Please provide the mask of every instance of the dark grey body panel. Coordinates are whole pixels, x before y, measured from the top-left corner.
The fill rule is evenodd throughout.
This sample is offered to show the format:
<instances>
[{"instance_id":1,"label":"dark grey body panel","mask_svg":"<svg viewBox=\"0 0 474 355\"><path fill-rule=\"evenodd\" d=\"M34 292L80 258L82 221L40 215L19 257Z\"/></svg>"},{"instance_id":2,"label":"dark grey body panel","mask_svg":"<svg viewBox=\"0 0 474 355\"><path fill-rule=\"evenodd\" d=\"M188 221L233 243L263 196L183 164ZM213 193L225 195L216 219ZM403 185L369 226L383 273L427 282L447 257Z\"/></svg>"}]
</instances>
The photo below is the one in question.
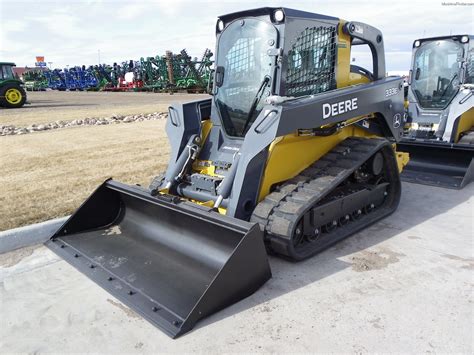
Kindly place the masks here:
<instances>
[{"instance_id":1,"label":"dark grey body panel","mask_svg":"<svg viewBox=\"0 0 474 355\"><path fill-rule=\"evenodd\" d=\"M199 134L201 133L201 120L202 120L210 116L211 99L206 100L197 100L177 105L173 105L169 107L169 114L165 129L171 146L170 160L169 165L174 164L178 159L179 155L192 135Z\"/></svg>"},{"instance_id":2,"label":"dark grey body panel","mask_svg":"<svg viewBox=\"0 0 474 355\"><path fill-rule=\"evenodd\" d=\"M296 129L314 128L329 124L341 122L354 117L374 113L379 113L385 118L387 126L387 136L391 137L398 140L400 133L399 123L394 122L394 116L403 111L402 82L400 78L396 77L389 77L370 83L336 90L305 98L289 101L282 105L282 112L283 118L279 125L277 136L285 135L292 132ZM333 104L339 102L353 99L357 98L358 105L357 109L324 119L322 115L324 104ZM386 97L386 90L397 89L398 93L392 96ZM396 119L400 119L397 115Z\"/></svg>"}]
</instances>

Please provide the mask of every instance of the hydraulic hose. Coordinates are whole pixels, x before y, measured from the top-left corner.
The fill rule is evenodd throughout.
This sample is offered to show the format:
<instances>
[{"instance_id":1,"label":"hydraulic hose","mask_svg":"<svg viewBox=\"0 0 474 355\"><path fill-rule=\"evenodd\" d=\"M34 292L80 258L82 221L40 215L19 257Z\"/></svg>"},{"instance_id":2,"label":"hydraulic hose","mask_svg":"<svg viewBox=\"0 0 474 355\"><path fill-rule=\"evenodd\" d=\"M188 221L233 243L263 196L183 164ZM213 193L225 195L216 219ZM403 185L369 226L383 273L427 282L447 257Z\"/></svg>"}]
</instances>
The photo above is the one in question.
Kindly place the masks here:
<instances>
[{"instance_id":1,"label":"hydraulic hose","mask_svg":"<svg viewBox=\"0 0 474 355\"><path fill-rule=\"evenodd\" d=\"M176 183L180 181L183 177L185 173L192 164L197 157L200 151L200 146L201 140L199 135L192 135L189 140L185 148L181 153L176 163L167 173L165 176L165 181L164 188L169 189Z\"/></svg>"}]
</instances>

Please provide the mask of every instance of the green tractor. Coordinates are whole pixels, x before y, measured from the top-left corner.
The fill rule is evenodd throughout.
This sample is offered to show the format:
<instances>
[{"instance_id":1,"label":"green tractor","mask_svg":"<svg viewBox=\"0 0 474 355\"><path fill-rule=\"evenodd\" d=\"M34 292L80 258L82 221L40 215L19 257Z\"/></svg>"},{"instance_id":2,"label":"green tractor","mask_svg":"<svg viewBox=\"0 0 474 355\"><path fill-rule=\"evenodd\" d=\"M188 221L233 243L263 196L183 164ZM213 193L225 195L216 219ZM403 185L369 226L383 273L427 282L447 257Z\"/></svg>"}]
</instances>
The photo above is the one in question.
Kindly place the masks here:
<instances>
[{"instance_id":1,"label":"green tractor","mask_svg":"<svg viewBox=\"0 0 474 355\"><path fill-rule=\"evenodd\" d=\"M23 82L15 77L12 69L16 64L9 62L0 62L0 106L7 108L20 108L25 104L27 97L26 93L23 87Z\"/></svg>"}]
</instances>

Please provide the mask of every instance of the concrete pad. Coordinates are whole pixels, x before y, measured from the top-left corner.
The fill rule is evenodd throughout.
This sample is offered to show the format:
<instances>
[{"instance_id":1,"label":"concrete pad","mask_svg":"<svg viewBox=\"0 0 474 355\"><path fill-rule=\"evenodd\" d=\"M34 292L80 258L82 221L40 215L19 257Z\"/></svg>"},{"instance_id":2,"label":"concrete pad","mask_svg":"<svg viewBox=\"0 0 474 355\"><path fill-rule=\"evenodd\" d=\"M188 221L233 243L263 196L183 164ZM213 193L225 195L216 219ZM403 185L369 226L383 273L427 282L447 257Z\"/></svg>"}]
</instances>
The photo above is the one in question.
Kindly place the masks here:
<instances>
[{"instance_id":1,"label":"concrete pad","mask_svg":"<svg viewBox=\"0 0 474 355\"><path fill-rule=\"evenodd\" d=\"M105 352L114 353L195 352L212 353L235 352L412 352L473 353L473 288L474 284L473 225L473 207L474 183L460 191L405 184L401 203L397 213L311 259L301 263L290 263L277 258L270 259L274 277L252 296L204 320L191 332L174 341L166 336L43 246L25 248L0 256L0 353L11 352Z\"/></svg>"}]
</instances>

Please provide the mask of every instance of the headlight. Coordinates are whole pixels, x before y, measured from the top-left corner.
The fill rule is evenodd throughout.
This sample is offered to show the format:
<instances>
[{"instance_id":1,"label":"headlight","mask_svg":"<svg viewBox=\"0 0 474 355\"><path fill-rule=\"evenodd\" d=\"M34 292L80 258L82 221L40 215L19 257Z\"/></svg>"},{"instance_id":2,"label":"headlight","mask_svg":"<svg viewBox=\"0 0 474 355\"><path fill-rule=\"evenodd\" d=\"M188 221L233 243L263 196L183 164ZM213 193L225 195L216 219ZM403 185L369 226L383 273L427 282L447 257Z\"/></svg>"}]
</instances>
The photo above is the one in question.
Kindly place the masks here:
<instances>
[{"instance_id":1,"label":"headlight","mask_svg":"<svg viewBox=\"0 0 474 355\"><path fill-rule=\"evenodd\" d=\"M417 47L421 46L420 45L420 41L418 40L417 40L414 42L414 46Z\"/></svg>"},{"instance_id":2,"label":"headlight","mask_svg":"<svg viewBox=\"0 0 474 355\"><path fill-rule=\"evenodd\" d=\"M285 16L283 10L279 9L277 10L275 10L274 14L274 18L277 22L281 22L283 21Z\"/></svg>"},{"instance_id":3,"label":"headlight","mask_svg":"<svg viewBox=\"0 0 474 355\"><path fill-rule=\"evenodd\" d=\"M469 39L468 36L462 36L461 39L461 43L467 43Z\"/></svg>"},{"instance_id":4,"label":"headlight","mask_svg":"<svg viewBox=\"0 0 474 355\"><path fill-rule=\"evenodd\" d=\"M219 19L217 22L217 30L220 32L222 32L225 26L224 27L224 23L223 21Z\"/></svg>"}]
</instances>

